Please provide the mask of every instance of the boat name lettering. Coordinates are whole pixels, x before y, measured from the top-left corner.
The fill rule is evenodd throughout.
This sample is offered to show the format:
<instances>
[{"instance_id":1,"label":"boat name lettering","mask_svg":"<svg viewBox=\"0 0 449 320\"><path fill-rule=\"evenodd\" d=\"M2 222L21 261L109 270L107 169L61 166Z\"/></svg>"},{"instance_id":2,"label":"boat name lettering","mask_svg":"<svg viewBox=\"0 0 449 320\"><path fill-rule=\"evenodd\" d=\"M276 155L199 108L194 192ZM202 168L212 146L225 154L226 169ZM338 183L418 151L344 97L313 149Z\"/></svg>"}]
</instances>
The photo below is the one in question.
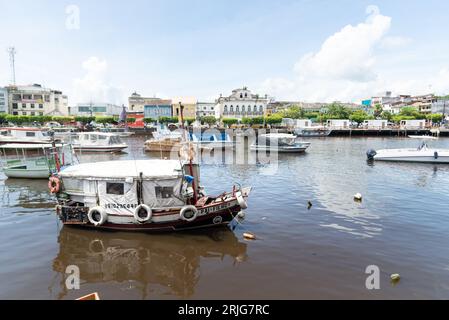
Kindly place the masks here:
<instances>
[{"instance_id":1,"label":"boat name lettering","mask_svg":"<svg viewBox=\"0 0 449 320\"><path fill-rule=\"evenodd\" d=\"M136 204L122 204L108 203L110 204L106 204L105 207L107 209L134 209L138 207L138 205Z\"/></svg>"}]
</instances>

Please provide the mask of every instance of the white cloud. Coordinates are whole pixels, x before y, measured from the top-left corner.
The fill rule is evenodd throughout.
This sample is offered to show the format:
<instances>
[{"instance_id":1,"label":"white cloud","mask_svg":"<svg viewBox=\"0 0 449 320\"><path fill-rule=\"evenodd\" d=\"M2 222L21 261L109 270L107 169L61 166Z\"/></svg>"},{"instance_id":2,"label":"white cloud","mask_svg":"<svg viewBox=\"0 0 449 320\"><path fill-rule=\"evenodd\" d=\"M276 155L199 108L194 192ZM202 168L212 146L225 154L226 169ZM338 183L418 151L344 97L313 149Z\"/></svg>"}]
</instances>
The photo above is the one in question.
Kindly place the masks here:
<instances>
[{"instance_id":1,"label":"white cloud","mask_svg":"<svg viewBox=\"0 0 449 320\"><path fill-rule=\"evenodd\" d=\"M83 62L82 67L86 72L82 78L78 78L73 81L73 87L74 97L72 101L75 103L88 102L102 102L118 104L123 103L123 95L120 88L110 85L108 77L108 65L106 60L99 59L98 57L91 57Z\"/></svg>"},{"instance_id":2,"label":"white cloud","mask_svg":"<svg viewBox=\"0 0 449 320\"><path fill-rule=\"evenodd\" d=\"M379 8L375 6L369 6L366 11L368 15L365 21L356 25L348 25L326 39L317 52L307 53L294 64L294 75L291 79L279 78L271 78L264 80L258 89L280 99L322 102L339 101L359 101L383 91L389 90L400 93L411 93L445 92L449 91L449 69L442 69L438 75L433 74L428 70L429 74L425 75L417 73L413 75L412 79L406 75L396 74L392 71L396 66L387 67L387 69L395 78L387 77L379 71L382 63L379 58L388 59L388 54L393 55L397 58L400 54L397 49L409 43L412 39L405 37L388 35L391 26L392 18L381 14ZM406 68L412 70L413 64Z\"/></svg>"}]
</instances>

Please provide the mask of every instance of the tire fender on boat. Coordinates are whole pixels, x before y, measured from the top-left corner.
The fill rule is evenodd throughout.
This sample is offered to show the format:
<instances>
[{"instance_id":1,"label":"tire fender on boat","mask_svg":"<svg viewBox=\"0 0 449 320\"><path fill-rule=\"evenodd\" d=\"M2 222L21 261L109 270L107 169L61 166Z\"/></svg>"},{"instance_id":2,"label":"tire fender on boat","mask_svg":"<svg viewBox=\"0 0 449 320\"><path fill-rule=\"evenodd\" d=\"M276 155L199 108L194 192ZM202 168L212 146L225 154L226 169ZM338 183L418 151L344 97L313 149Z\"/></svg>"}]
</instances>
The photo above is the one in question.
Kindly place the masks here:
<instances>
[{"instance_id":1,"label":"tire fender on boat","mask_svg":"<svg viewBox=\"0 0 449 320\"><path fill-rule=\"evenodd\" d=\"M134 216L135 220L139 223L145 223L151 221L152 217L152 210L148 205L142 204L136 208L134 212ZM145 215L143 218L141 215L140 215L144 210Z\"/></svg>"},{"instance_id":2,"label":"tire fender on boat","mask_svg":"<svg viewBox=\"0 0 449 320\"><path fill-rule=\"evenodd\" d=\"M105 209L101 207L97 206L90 209L88 213L88 218L89 222L93 224L95 226L100 226L104 224L107 220L108 217ZM97 214L101 215L100 216L100 218L97 222L93 216Z\"/></svg>"},{"instance_id":3,"label":"tire fender on boat","mask_svg":"<svg viewBox=\"0 0 449 320\"><path fill-rule=\"evenodd\" d=\"M236 194L237 201L239 205L241 208L242 209L247 209L248 207L247 203L242 194L241 191L238 191Z\"/></svg>"},{"instance_id":4,"label":"tire fender on boat","mask_svg":"<svg viewBox=\"0 0 449 320\"><path fill-rule=\"evenodd\" d=\"M182 208L180 212L180 218L188 222L192 222L193 221L197 218L198 214L198 210L195 206L191 205L187 205ZM193 215L191 216L186 214L191 213L189 212L193 212Z\"/></svg>"}]
</instances>

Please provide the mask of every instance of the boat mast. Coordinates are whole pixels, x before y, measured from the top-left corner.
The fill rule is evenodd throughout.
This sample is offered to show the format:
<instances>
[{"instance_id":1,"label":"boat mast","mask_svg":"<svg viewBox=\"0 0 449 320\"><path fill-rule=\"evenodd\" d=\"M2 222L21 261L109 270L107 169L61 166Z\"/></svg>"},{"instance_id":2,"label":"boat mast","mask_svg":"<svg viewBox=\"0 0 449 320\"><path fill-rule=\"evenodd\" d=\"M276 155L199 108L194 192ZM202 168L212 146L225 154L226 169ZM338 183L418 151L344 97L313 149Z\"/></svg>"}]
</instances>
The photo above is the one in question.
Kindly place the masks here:
<instances>
[{"instance_id":1,"label":"boat mast","mask_svg":"<svg viewBox=\"0 0 449 320\"><path fill-rule=\"evenodd\" d=\"M193 172L193 168L192 157L189 157L189 165L190 175L194 178L192 182L193 193L194 197L194 204L196 204L197 200L197 195L196 188L195 177ZM183 131L184 142L188 143L187 142L187 139L186 135L187 133L184 124L183 109L184 107L180 101L179 104L180 108L181 128ZM186 144L189 149L190 149L190 145Z\"/></svg>"}]
</instances>

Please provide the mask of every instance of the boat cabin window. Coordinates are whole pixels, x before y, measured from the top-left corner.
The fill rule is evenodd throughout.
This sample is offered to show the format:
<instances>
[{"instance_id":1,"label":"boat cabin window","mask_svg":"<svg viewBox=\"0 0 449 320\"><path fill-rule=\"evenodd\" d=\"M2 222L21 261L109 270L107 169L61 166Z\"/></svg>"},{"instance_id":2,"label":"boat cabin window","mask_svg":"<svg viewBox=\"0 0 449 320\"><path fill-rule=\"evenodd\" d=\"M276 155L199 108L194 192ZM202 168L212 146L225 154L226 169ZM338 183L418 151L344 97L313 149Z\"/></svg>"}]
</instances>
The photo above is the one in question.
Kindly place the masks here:
<instances>
[{"instance_id":1,"label":"boat cabin window","mask_svg":"<svg viewBox=\"0 0 449 320\"><path fill-rule=\"evenodd\" d=\"M107 194L118 195L124 195L124 184L122 183L107 183L106 186L106 190Z\"/></svg>"},{"instance_id":2,"label":"boat cabin window","mask_svg":"<svg viewBox=\"0 0 449 320\"><path fill-rule=\"evenodd\" d=\"M90 141L95 142L97 141L98 136L96 135L90 135Z\"/></svg>"},{"instance_id":3,"label":"boat cabin window","mask_svg":"<svg viewBox=\"0 0 449 320\"><path fill-rule=\"evenodd\" d=\"M162 199L167 199L172 198L174 193L173 191L173 187L165 187L157 186L155 187L156 197Z\"/></svg>"},{"instance_id":4,"label":"boat cabin window","mask_svg":"<svg viewBox=\"0 0 449 320\"><path fill-rule=\"evenodd\" d=\"M120 138L121 137L115 136L111 136L110 138L110 142L108 143L113 144L121 144L122 142Z\"/></svg>"},{"instance_id":5,"label":"boat cabin window","mask_svg":"<svg viewBox=\"0 0 449 320\"><path fill-rule=\"evenodd\" d=\"M8 132L6 131L2 131L1 130L0 135L4 136L8 136L7 135Z\"/></svg>"},{"instance_id":6,"label":"boat cabin window","mask_svg":"<svg viewBox=\"0 0 449 320\"><path fill-rule=\"evenodd\" d=\"M107 138L107 137L103 135L99 135L98 138L100 140L106 140Z\"/></svg>"},{"instance_id":7,"label":"boat cabin window","mask_svg":"<svg viewBox=\"0 0 449 320\"><path fill-rule=\"evenodd\" d=\"M34 132L26 132L26 137L35 137L36 135L36 133Z\"/></svg>"}]
</instances>

